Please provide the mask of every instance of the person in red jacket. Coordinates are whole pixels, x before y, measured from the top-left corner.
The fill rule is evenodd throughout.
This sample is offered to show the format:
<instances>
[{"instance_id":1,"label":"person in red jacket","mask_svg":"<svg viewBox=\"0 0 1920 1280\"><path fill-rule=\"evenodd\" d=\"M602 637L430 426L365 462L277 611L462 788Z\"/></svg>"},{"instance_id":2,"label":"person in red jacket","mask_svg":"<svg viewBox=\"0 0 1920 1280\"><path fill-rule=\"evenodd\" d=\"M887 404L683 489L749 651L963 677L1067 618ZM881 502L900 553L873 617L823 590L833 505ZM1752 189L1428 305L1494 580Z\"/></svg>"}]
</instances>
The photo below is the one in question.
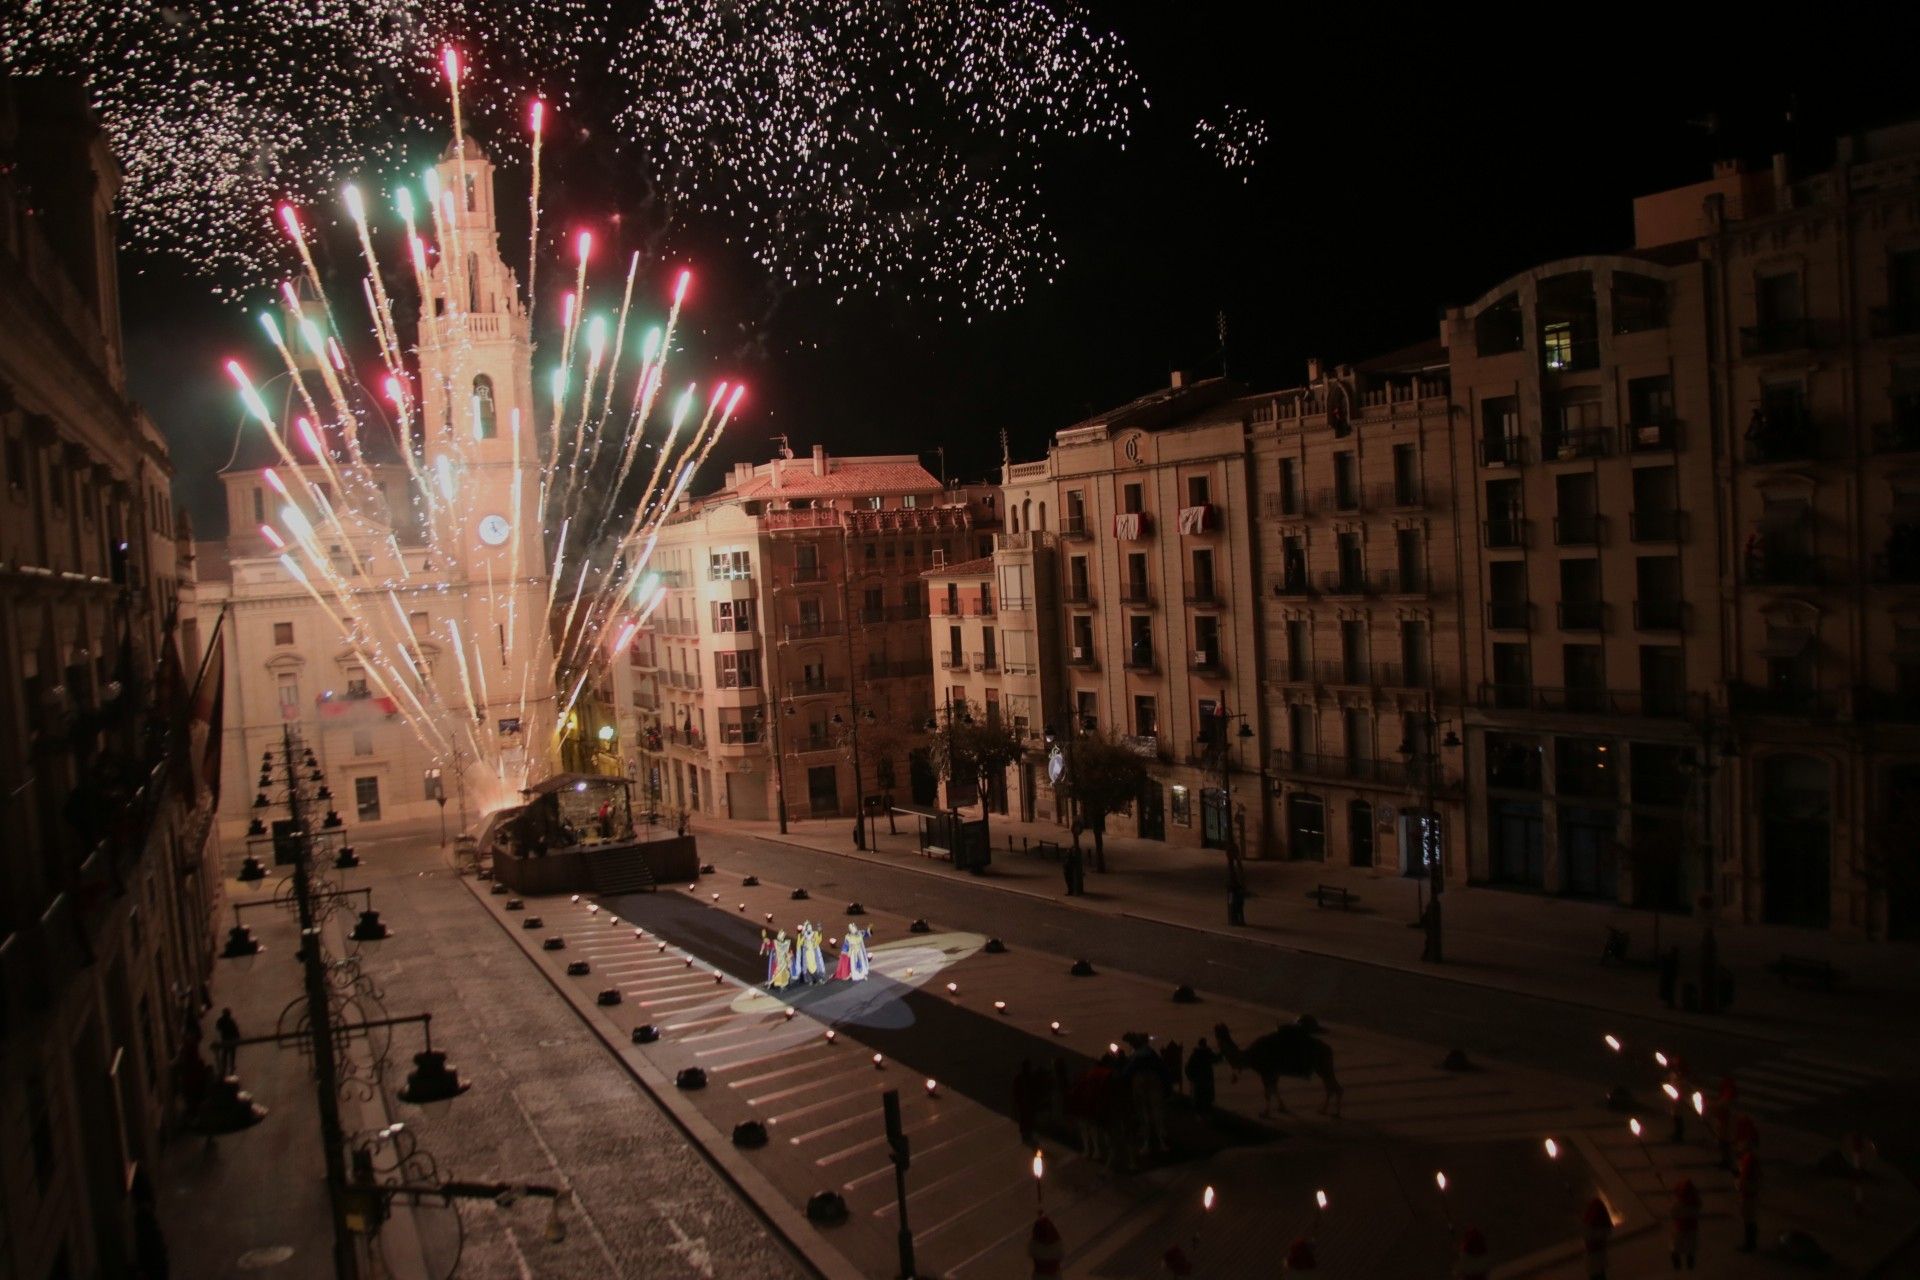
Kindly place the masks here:
<instances>
[{"instance_id":1,"label":"person in red jacket","mask_svg":"<svg viewBox=\"0 0 1920 1280\"><path fill-rule=\"evenodd\" d=\"M1674 1184L1673 1197L1670 1209L1671 1235L1670 1261L1674 1270L1694 1270L1696 1261L1701 1201L1697 1190L1689 1178L1682 1177Z\"/></svg>"},{"instance_id":2,"label":"person in red jacket","mask_svg":"<svg viewBox=\"0 0 1920 1280\"><path fill-rule=\"evenodd\" d=\"M1608 1268L1608 1253L1613 1227L1612 1215L1602 1199L1595 1195L1589 1202L1582 1214L1583 1235L1588 1280L1606 1280Z\"/></svg>"}]
</instances>

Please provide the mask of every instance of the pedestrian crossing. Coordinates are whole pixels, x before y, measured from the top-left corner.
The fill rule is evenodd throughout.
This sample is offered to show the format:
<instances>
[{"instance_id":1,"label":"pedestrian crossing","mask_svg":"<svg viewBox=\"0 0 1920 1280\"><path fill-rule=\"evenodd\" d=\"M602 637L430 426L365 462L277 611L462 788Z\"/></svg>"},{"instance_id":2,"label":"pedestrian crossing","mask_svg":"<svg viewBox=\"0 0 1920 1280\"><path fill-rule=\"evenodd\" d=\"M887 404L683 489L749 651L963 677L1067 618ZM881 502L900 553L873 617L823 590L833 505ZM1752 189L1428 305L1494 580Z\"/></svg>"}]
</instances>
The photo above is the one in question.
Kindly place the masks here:
<instances>
[{"instance_id":1,"label":"pedestrian crossing","mask_svg":"<svg viewBox=\"0 0 1920 1280\"><path fill-rule=\"evenodd\" d=\"M1744 1067L1735 1073L1741 1110L1777 1115L1830 1103L1882 1081L1884 1074L1833 1058L1796 1050Z\"/></svg>"},{"instance_id":2,"label":"pedestrian crossing","mask_svg":"<svg viewBox=\"0 0 1920 1280\"><path fill-rule=\"evenodd\" d=\"M938 990L949 968L975 954L985 939L967 934L922 934L871 943L873 981L793 988L779 997L647 928L584 902L546 906L547 936L563 936L567 946L546 961L557 970L584 958L591 973L566 979L589 993L617 988L621 1002L601 1010L625 1030L652 1023L660 1039L639 1049L669 1080L690 1065L706 1072L706 1088L683 1095L724 1133L747 1118L767 1126L769 1146L751 1157L799 1209L816 1190L837 1190L859 1230L836 1232L835 1243L865 1273L880 1274L894 1258L900 1221L891 1153L883 1131L880 1094L897 1089L912 1156L906 1207L921 1262L957 1280L1014 1273L1022 1263L1035 1190L1028 1168L1033 1154L1009 1119L858 1042L862 1029L905 1025L893 1008L913 989ZM1077 1154L1045 1141L1051 1213L1059 1223L1077 1219L1086 1239L1125 1212L1126 1205L1083 1169Z\"/></svg>"}]
</instances>

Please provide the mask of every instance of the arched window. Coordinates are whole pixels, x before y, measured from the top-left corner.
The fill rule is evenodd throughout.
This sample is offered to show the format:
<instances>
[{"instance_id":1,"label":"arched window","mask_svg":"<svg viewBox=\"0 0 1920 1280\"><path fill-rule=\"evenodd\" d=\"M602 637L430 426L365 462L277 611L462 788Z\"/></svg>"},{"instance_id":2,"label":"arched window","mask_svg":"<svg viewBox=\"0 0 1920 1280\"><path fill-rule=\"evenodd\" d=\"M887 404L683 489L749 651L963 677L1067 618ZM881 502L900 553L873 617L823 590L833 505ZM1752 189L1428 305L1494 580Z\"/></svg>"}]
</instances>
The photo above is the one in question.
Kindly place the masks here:
<instances>
[{"instance_id":1,"label":"arched window","mask_svg":"<svg viewBox=\"0 0 1920 1280\"><path fill-rule=\"evenodd\" d=\"M479 374L472 381L472 408L474 435L477 440L495 439L497 432L497 420L493 385L489 375Z\"/></svg>"},{"instance_id":2,"label":"arched window","mask_svg":"<svg viewBox=\"0 0 1920 1280\"><path fill-rule=\"evenodd\" d=\"M1038 504L1038 510L1037 514L1038 522L1038 529L1041 531L1047 531L1047 520L1046 503L1043 501Z\"/></svg>"},{"instance_id":3,"label":"arched window","mask_svg":"<svg viewBox=\"0 0 1920 1280\"><path fill-rule=\"evenodd\" d=\"M473 313L479 311L478 266L477 254L470 254L468 263L467 280L467 285L469 297L468 310Z\"/></svg>"}]
</instances>

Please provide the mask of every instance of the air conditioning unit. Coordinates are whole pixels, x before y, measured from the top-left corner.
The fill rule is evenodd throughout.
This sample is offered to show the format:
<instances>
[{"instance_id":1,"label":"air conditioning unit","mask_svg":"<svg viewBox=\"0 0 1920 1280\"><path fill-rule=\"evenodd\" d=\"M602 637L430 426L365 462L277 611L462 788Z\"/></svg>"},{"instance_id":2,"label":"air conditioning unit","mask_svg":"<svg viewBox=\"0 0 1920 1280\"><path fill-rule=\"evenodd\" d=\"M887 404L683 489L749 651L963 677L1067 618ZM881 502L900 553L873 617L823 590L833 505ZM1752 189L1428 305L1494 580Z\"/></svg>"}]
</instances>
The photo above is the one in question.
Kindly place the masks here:
<instances>
[{"instance_id":1,"label":"air conditioning unit","mask_svg":"<svg viewBox=\"0 0 1920 1280\"><path fill-rule=\"evenodd\" d=\"M1081 646L1073 646L1071 650L1071 655L1074 660L1084 660L1087 655L1086 649Z\"/></svg>"}]
</instances>

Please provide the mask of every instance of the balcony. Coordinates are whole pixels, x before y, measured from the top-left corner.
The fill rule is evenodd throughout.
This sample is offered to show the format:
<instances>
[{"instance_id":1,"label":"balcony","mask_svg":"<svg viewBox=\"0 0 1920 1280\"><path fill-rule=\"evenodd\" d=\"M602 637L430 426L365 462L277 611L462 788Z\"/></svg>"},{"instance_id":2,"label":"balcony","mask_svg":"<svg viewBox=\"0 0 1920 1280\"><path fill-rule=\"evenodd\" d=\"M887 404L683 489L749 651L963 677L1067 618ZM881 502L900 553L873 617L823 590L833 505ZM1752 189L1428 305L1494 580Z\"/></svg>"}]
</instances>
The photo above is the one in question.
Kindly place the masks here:
<instances>
[{"instance_id":1,"label":"balcony","mask_svg":"<svg viewBox=\"0 0 1920 1280\"><path fill-rule=\"evenodd\" d=\"M1563 631L1602 631L1605 627L1607 614L1606 605L1598 600L1576 601L1561 600L1557 607L1558 628Z\"/></svg>"},{"instance_id":2,"label":"balcony","mask_svg":"<svg viewBox=\"0 0 1920 1280\"><path fill-rule=\"evenodd\" d=\"M1350 568L1324 572L1322 576L1322 593L1329 596L1361 597L1378 594L1382 585L1378 578L1358 569Z\"/></svg>"},{"instance_id":3,"label":"balcony","mask_svg":"<svg viewBox=\"0 0 1920 1280\"><path fill-rule=\"evenodd\" d=\"M1825 558L1803 552L1763 548L1756 553L1746 557L1743 566L1743 581L1749 586L1817 586L1828 582L1833 576Z\"/></svg>"},{"instance_id":4,"label":"balcony","mask_svg":"<svg viewBox=\"0 0 1920 1280\"><path fill-rule=\"evenodd\" d=\"M1606 521L1604 516L1590 513L1574 515L1558 515L1553 518L1553 535L1556 546L1600 546L1604 539Z\"/></svg>"},{"instance_id":5,"label":"balcony","mask_svg":"<svg viewBox=\"0 0 1920 1280\"><path fill-rule=\"evenodd\" d=\"M825 566L817 564L807 565L795 564L790 571L790 581L795 585L824 583L827 579L827 571Z\"/></svg>"},{"instance_id":6,"label":"balcony","mask_svg":"<svg viewBox=\"0 0 1920 1280\"><path fill-rule=\"evenodd\" d=\"M1277 598L1300 598L1311 597L1314 593L1309 576L1304 571L1271 580L1271 594Z\"/></svg>"},{"instance_id":7,"label":"balcony","mask_svg":"<svg viewBox=\"0 0 1920 1280\"><path fill-rule=\"evenodd\" d=\"M1674 510L1636 510L1629 514L1629 532L1631 541L1635 543L1678 543L1682 541L1685 524L1685 512Z\"/></svg>"},{"instance_id":8,"label":"balcony","mask_svg":"<svg viewBox=\"0 0 1920 1280\"><path fill-rule=\"evenodd\" d=\"M1488 628L1495 630L1530 630L1533 624L1531 603L1525 600L1511 601L1494 600L1487 603Z\"/></svg>"},{"instance_id":9,"label":"balcony","mask_svg":"<svg viewBox=\"0 0 1920 1280\"><path fill-rule=\"evenodd\" d=\"M1838 697L1835 693L1811 688L1787 686L1760 686L1730 681L1728 688L1730 710L1738 714L1781 716L1806 719L1831 719L1839 714Z\"/></svg>"},{"instance_id":10,"label":"balcony","mask_svg":"<svg viewBox=\"0 0 1920 1280\"><path fill-rule=\"evenodd\" d=\"M1380 593L1389 596L1419 596L1440 594L1444 589L1437 575L1420 566L1403 566L1397 569L1379 572L1376 576Z\"/></svg>"},{"instance_id":11,"label":"balcony","mask_svg":"<svg viewBox=\"0 0 1920 1280\"><path fill-rule=\"evenodd\" d=\"M1546 687L1527 684L1484 683L1479 686L1478 705L1485 709L1557 714L1616 716L1643 718L1686 718L1705 713L1700 698L1677 689L1616 690L1597 686Z\"/></svg>"},{"instance_id":12,"label":"balcony","mask_svg":"<svg viewBox=\"0 0 1920 1280\"><path fill-rule=\"evenodd\" d=\"M966 670L968 665L965 652L957 650L944 650L939 653L942 666L946 669L952 671Z\"/></svg>"},{"instance_id":13,"label":"balcony","mask_svg":"<svg viewBox=\"0 0 1920 1280\"><path fill-rule=\"evenodd\" d=\"M1411 510L1422 509L1427 506L1427 496L1424 485L1420 480L1411 478L1369 485L1367 497L1370 510Z\"/></svg>"},{"instance_id":14,"label":"balcony","mask_svg":"<svg viewBox=\"0 0 1920 1280\"><path fill-rule=\"evenodd\" d=\"M1873 425L1871 432L1873 453L1901 453L1920 452L1920 415L1912 415L1910 419Z\"/></svg>"},{"instance_id":15,"label":"balcony","mask_svg":"<svg viewBox=\"0 0 1920 1280\"><path fill-rule=\"evenodd\" d=\"M685 691L696 691L702 688L701 678L698 672L684 671L668 671L661 674L660 678L662 682L673 688Z\"/></svg>"},{"instance_id":16,"label":"balcony","mask_svg":"<svg viewBox=\"0 0 1920 1280\"><path fill-rule=\"evenodd\" d=\"M1153 594L1149 585L1142 582L1127 582L1121 588L1121 600L1124 605L1142 607L1150 607L1154 604Z\"/></svg>"},{"instance_id":17,"label":"balcony","mask_svg":"<svg viewBox=\"0 0 1920 1280\"><path fill-rule=\"evenodd\" d=\"M1030 596L1021 596L1017 597L1004 597L999 603L1000 612L1007 613L1027 614L1034 612L1034 599Z\"/></svg>"},{"instance_id":18,"label":"balcony","mask_svg":"<svg viewBox=\"0 0 1920 1280\"><path fill-rule=\"evenodd\" d=\"M752 579L752 569L747 566L715 566L710 568L708 581L747 581Z\"/></svg>"},{"instance_id":19,"label":"balcony","mask_svg":"<svg viewBox=\"0 0 1920 1280\"><path fill-rule=\"evenodd\" d=\"M763 741L765 736L763 723L756 721L724 723L719 726L718 741L720 745L730 747L741 747L757 745Z\"/></svg>"},{"instance_id":20,"label":"balcony","mask_svg":"<svg viewBox=\"0 0 1920 1280\"><path fill-rule=\"evenodd\" d=\"M782 630L782 639L787 642L811 640L835 637L844 634L844 625L838 620L813 620L785 625Z\"/></svg>"},{"instance_id":21,"label":"balcony","mask_svg":"<svg viewBox=\"0 0 1920 1280\"><path fill-rule=\"evenodd\" d=\"M1162 748L1157 734L1142 734L1140 735L1121 735L1119 741L1122 746L1146 759L1164 761L1169 758Z\"/></svg>"},{"instance_id":22,"label":"balcony","mask_svg":"<svg viewBox=\"0 0 1920 1280\"><path fill-rule=\"evenodd\" d=\"M1189 652L1188 669L1197 674L1220 675L1225 670L1221 653L1216 649L1194 649Z\"/></svg>"},{"instance_id":23,"label":"balcony","mask_svg":"<svg viewBox=\"0 0 1920 1280\"><path fill-rule=\"evenodd\" d=\"M1624 453L1672 452L1680 448L1680 424L1670 419L1651 422L1629 423L1621 428L1621 448Z\"/></svg>"},{"instance_id":24,"label":"balcony","mask_svg":"<svg viewBox=\"0 0 1920 1280\"><path fill-rule=\"evenodd\" d=\"M1312 499L1312 507L1319 512L1352 513L1370 509L1365 500L1365 494L1361 486L1355 483L1323 487L1316 491Z\"/></svg>"},{"instance_id":25,"label":"balcony","mask_svg":"<svg viewBox=\"0 0 1920 1280\"><path fill-rule=\"evenodd\" d=\"M1283 492L1261 495L1261 515L1267 519L1302 519L1312 514L1312 500L1304 493L1287 494Z\"/></svg>"},{"instance_id":26,"label":"balcony","mask_svg":"<svg viewBox=\"0 0 1920 1280\"><path fill-rule=\"evenodd\" d=\"M1522 465L1526 460L1526 438L1519 436L1496 436L1482 437L1480 444L1480 459L1483 467L1501 467Z\"/></svg>"},{"instance_id":27,"label":"balcony","mask_svg":"<svg viewBox=\"0 0 1920 1280\"><path fill-rule=\"evenodd\" d=\"M642 710L653 711L658 709L658 699L652 692L635 689L631 695L631 702L634 707Z\"/></svg>"},{"instance_id":28,"label":"balcony","mask_svg":"<svg viewBox=\"0 0 1920 1280\"><path fill-rule=\"evenodd\" d=\"M1094 648L1090 645L1084 646L1069 646L1065 665L1071 668L1082 670L1099 670L1099 664Z\"/></svg>"},{"instance_id":29,"label":"balcony","mask_svg":"<svg viewBox=\"0 0 1920 1280\"><path fill-rule=\"evenodd\" d=\"M1085 513L1070 513L1063 516L1059 532L1061 538L1069 540L1089 540L1093 535Z\"/></svg>"},{"instance_id":30,"label":"balcony","mask_svg":"<svg viewBox=\"0 0 1920 1280\"><path fill-rule=\"evenodd\" d=\"M1902 302L1887 306L1869 308L1869 334L1874 338L1884 338L1920 334L1920 303Z\"/></svg>"},{"instance_id":31,"label":"balcony","mask_svg":"<svg viewBox=\"0 0 1920 1280\"><path fill-rule=\"evenodd\" d=\"M1266 681L1275 684L1308 684L1312 682L1312 667L1304 661L1281 658L1271 658L1266 667Z\"/></svg>"},{"instance_id":32,"label":"balcony","mask_svg":"<svg viewBox=\"0 0 1920 1280\"><path fill-rule=\"evenodd\" d=\"M653 571L656 575L659 583L670 588L685 588L689 586L689 575L685 570L675 569L659 569Z\"/></svg>"},{"instance_id":33,"label":"balcony","mask_svg":"<svg viewBox=\"0 0 1920 1280\"><path fill-rule=\"evenodd\" d=\"M1757 417L1746 430L1742 458L1747 465L1768 465L1819 460L1823 453L1820 431L1811 416L1802 411L1797 413L1776 413Z\"/></svg>"},{"instance_id":34,"label":"balcony","mask_svg":"<svg viewBox=\"0 0 1920 1280\"><path fill-rule=\"evenodd\" d=\"M1604 457L1609 453L1613 435L1611 431L1601 426L1550 431L1542 435L1542 458L1549 461L1566 461Z\"/></svg>"},{"instance_id":35,"label":"balcony","mask_svg":"<svg viewBox=\"0 0 1920 1280\"><path fill-rule=\"evenodd\" d=\"M1139 673L1152 673L1157 670L1154 653L1151 648L1136 647L1130 650L1124 664L1126 670Z\"/></svg>"},{"instance_id":36,"label":"balcony","mask_svg":"<svg viewBox=\"0 0 1920 1280\"><path fill-rule=\"evenodd\" d=\"M751 691L759 689L760 685L756 673L723 672L716 675L715 690Z\"/></svg>"},{"instance_id":37,"label":"balcony","mask_svg":"<svg viewBox=\"0 0 1920 1280\"><path fill-rule=\"evenodd\" d=\"M795 734L794 752L802 754L835 751L840 749L841 744L831 732L810 730L804 734Z\"/></svg>"},{"instance_id":38,"label":"balcony","mask_svg":"<svg viewBox=\"0 0 1920 1280\"><path fill-rule=\"evenodd\" d=\"M1740 327L1741 356L1754 357L1808 349L1815 345L1813 320L1805 318L1797 318L1771 321L1756 325Z\"/></svg>"},{"instance_id":39,"label":"balcony","mask_svg":"<svg viewBox=\"0 0 1920 1280\"><path fill-rule=\"evenodd\" d=\"M863 678L870 681L874 680L921 677L929 676L934 668L931 660L920 659L894 660L871 659L861 667Z\"/></svg>"},{"instance_id":40,"label":"balcony","mask_svg":"<svg viewBox=\"0 0 1920 1280\"><path fill-rule=\"evenodd\" d=\"M1431 668L1423 663L1410 666L1401 662L1382 662L1373 664L1373 682L1378 687L1388 689L1408 689L1437 691L1442 687Z\"/></svg>"},{"instance_id":41,"label":"balcony","mask_svg":"<svg viewBox=\"0 0 1920 1280\"><path fill-rule=\"evenodd\" d=\"M1000 660L997 652L982 651L973 653L971 657L971 668L977 672L998 672L1000 668Z\"/></svg>"},{"instance_id":42,"label":"balcony","mask_svg":"<svg viewBox=\"0 0 1920 1280\"><path fill-rule=\"evenodd\" d=\"M1688 618L1688 603L1680 600L1636 599L1633 604L1633 617L1635 629L1642 631L1684 632Z\"/></svg>"},{"instance_id":43,"label":"balcony","mask_svg":"<svg viewBox=\"0 0 1920 1280\"><path fill-rule=\"evenodd\" d=\"M925 607L917 604L905 604L873 608L862 608L858 615L862 624L871 625L890 623L924 621L929 617Z\"/></svg>"},{"instance_id":44,"label":"balcony","mask_svg":"<svg viewBox=\"0 0 1920 1280\"><path fill-rule=\"evenodd\" d=\"M846 677L834 676L825 676L814 678L786 682L786 697L792 699L833 694L842 694L846 692L848 683Z\"/></svg>"},{"instance_id":45,"label":"balcony","mask_svg":"<svg viewBox=\"0 0 1920 1280\"><path fill-rule=\"evenodd\" d=\"M1600 766L1572 767L1563 763L1555 778L1555 791L1557 796L1601 800L1617 799L1619 792L1619 774L1614 771Z\"/></svg>"},{"instance_id":46,"label":"balcony","mask_svg":"<svg viewBox=\"0 0 1920 1280\"><path fill-rule=\"evenodd\" d=\"M1187 584L1183 592L1183 604L1192 607L1215 609L1221 607L1222 603L1213 582Z\"/></svg>"},{"instance_id":47,"label":"balcony","mask_svg":"<svg viewBox=\"0 0 1920 1280\"><path fill-rule=\"evenodd\" d=\"M1294 751L1289 749L1274 749L1270 763L1272 772L1278 775L1409 788L1420 783L1416 770L1409 768L1407 762ZM1442 787L1449 784L1443 778Z\"/></svg>"},{"instance_id":48,"label":"balcony","mask_svg":"<svg viewBox=\"0 0 1920 1280\"><path fill-rule=\"evenodd\" d=\"M1516 516L1494 517L1483 521L1483 545L1490 549L1523 549L1529 544L1531 520Z\"/></svg>"},{"instance_id":49,"label":"balcony","mask_svg":"<svg viewBox=\"0 0 1920 1280\"><path fill-rule=\"evenodd\" d=\"M1853 715L1861 720L1908 725L1920 724L1920 693L1897 690L1889 691L1865 687L1856 687L1853 694Z\"/></svg>"},{"instance_id":50,"label":"balcony","mask_svg":"<svg viewBox=\"0 0 1920 1280\"><path fill-rule=\"evenodd\" d=\"M1323 660L1314 664L1315 682L1322 685L1352 687L1371 687L1378 667L1365 661Z\"/></svg>"}]
</instances>

